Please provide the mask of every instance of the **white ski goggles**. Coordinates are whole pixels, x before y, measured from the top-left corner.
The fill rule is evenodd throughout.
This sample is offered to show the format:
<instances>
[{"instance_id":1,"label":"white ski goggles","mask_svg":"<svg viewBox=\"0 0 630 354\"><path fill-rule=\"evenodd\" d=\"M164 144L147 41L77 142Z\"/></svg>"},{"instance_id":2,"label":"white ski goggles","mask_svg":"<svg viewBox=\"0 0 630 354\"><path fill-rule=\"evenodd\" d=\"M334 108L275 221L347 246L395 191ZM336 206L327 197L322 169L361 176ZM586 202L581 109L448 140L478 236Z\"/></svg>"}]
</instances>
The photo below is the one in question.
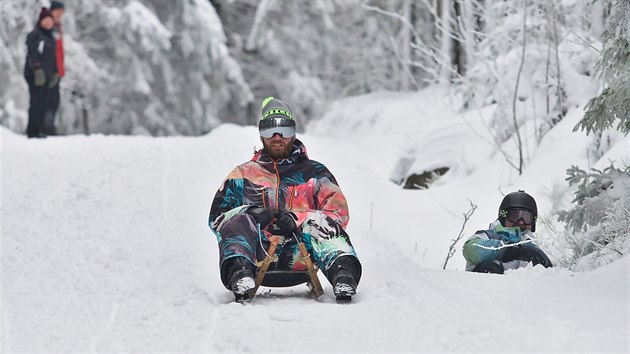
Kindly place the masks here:
<instances>
[{"instance_id":1,"label":"white ski goggles","mask_svg":"<svg viewBox=\"0 0 630 354\"><path fill-rule=\"evenodd\" d=\"M276 134L280 134L284 138L290 138L295 136L296 132L295 121L291 119L283 118L269 118L263 119L259 122L259 133L261 137L266 138L271 138Z\"/></svg>"}]
</instances>

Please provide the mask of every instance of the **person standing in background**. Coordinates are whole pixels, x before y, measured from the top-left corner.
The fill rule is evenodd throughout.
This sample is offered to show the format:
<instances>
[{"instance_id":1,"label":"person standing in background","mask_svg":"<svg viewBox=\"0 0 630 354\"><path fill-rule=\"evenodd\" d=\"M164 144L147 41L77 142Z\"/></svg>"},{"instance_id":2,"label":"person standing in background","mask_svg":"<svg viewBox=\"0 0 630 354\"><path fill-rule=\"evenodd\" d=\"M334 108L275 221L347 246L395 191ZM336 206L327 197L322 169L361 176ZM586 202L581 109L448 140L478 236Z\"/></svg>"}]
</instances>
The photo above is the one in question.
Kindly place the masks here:
<instances>
[{"instance_id":1,"label":"person standing in background","mask_svg":"<svg viewBox=\"0 0 630 354\"><path fill-rule=\"evenodd\" d=\"M56 44L55 54L57 67L57 80L51 88L50 86L48 110L45 112L43 129L45 135L56 135L55 118L59 108L60 102L60 82L65 73L64 66L63 30L61 20L65 10L65 6L61 1L53 0L50 4L50 11L54 22L54 26L52 30L52 34Z\"/></svg>"},{"instance_id":2,"label":"person standing in background","mask_svg":"<svg viewBox=\"0 0 630 354\"><path fill-rule=\"evenodd\" d=\"M52 89L58 84L59 78L56 57L56 43L53 37L52 32L54 25L54 20L50 11L46 8L42 8L39 15L35 28L27 35L26 42L27 51L24 70L24 76L28 84L30 96L29 117L26 134L30 138L45 138L46 134L44 130L44 117L50 109L50 98Z\"/></svg>"}]
</instances>

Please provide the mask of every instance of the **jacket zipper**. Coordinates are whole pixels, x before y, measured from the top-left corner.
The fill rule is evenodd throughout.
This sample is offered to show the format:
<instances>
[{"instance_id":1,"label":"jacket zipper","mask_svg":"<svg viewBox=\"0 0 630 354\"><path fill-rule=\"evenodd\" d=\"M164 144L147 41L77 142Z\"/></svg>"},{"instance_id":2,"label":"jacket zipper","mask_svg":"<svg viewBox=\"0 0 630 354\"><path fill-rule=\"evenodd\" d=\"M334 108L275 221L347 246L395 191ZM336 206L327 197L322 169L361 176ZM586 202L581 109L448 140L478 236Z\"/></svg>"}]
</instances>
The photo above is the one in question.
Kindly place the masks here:
<instances>
[{"instance_id":1,"label":"jacket zipper","mask_svg":"<svg viewBox=\"0 0 630 354\"><path fill-rule=\"evenodd\" d=\"M292 186L291 188L290 195L289 206L287 210L292 210L292 204L295 194L295 186Z\"/></svg>"},{"instance_id":2,"label":"jacket zipper","mask_svg":"<svg viewBox=\"0 0 630 354\"><path fill-rule=\"evenodd\" d=\"M280 181L280 177L276 162L275 159L273 162L275 171L276 173L277 180L276 197L276 211L279 211L279 197Z\"/></svg>"}]
</instances>

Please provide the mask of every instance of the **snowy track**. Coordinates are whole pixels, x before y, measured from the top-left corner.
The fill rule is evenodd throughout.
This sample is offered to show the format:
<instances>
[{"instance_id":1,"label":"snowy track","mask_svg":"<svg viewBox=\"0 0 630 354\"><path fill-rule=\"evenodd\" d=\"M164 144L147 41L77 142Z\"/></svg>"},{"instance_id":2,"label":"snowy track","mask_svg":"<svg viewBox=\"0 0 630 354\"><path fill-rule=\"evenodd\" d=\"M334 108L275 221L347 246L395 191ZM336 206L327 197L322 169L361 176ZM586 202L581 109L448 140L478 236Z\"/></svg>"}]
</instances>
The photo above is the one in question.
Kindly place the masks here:
<instances>
[{"instance_id":1,"label":"snowy track","mask_svg":"<svg viewBox=\"0 0 630 354\"><path fill-rule=\"evenodd\" d=\"M447 247L435 247L430 233L416 236L417 250L409 250L409 240L399 240L382 225L389 212L378 208L392 201L411 204L414 210L435 209L432 196L399 190L343 154L335 154L333 142L304 138L312 157L327 164L336 175L348 197L352 214L350 233L364 266L364 276L353 304L336 304L326 279L321 278L326 294L318 300L310 299L305 285L287 289L263 289L251 304L233 304L231 294L222 287L218 276L216 240L206 225L207 212L217 187L233 166L247 159L256 140L255 129L225 126L202 138L63 137L34 142L2 130L2 317L1 352L480 352L624 352L628 350L628 259L588 274L576 274L560 269L528 269L499 276L472 274L456 270L440 270ZM381 219L373 219L373 209L381 213ZM364 193L368 186L380 191Z\"/></svg>"}]
</instances>

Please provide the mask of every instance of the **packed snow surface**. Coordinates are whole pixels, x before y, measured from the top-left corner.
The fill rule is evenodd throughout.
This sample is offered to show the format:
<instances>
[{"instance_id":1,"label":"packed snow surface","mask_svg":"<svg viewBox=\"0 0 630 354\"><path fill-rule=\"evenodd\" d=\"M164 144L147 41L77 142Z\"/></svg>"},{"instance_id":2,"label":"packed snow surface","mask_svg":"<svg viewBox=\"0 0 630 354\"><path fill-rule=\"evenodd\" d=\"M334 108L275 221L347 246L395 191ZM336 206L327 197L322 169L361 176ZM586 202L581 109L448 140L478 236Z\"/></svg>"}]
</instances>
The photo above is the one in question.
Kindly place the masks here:
<instances>
[{"instance_id":1,"label":"packed snow surface","mask_svg":"<svg viewBox=\"0 0 630 354\"><path fill-rule=\"evenodd\" d=\"M330 284L319 274L326 294L317 300L310 298L306 285L283 289L262 288L250 304L233 303L233 296L219 281L217 241L207 226L207 216L214 194L226 175L237 164L249 159L254 145L260 145L255 127L222 126L208 135L196 138L160 138L105 136L72 136L30 140L1 129L2 175L1 352L127 352L131 353L272 352L628 352L628 255L615 263L581 274L560 268L526 268L500 275L465 273L460 243L446 270L441 270L452 239L457 235L471 197L480 207L466 228L466 236L494 220L500 199L495 180L474 174L453 179L428 190L405 191L378 172L367 151L374 151L375 141L354 142L320 136L301 135L311 158L325 163L337 178L349 201L351 220L348 230L363 265L363 276L355 299L349 304L335 303ZM540 210L549 210L549 199L539 197ZM521 182L537 186L537 175Z\"/></svg>"}]
</instances>

